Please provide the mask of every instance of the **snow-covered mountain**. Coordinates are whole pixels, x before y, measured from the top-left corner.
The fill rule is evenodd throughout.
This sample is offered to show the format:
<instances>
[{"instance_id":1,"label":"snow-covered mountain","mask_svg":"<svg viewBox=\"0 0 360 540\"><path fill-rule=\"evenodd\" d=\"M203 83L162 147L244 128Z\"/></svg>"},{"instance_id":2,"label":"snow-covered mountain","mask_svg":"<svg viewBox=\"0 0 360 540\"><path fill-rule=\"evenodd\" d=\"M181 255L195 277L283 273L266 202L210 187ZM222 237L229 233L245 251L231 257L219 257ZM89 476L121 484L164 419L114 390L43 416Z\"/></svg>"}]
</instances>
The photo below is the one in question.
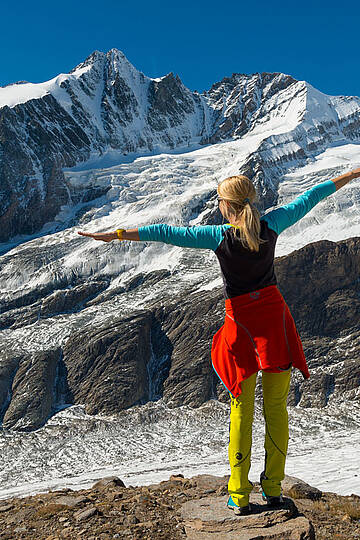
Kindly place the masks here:
<instances>
[{"instance_id":1,"label":"snow-covered mountain","mask_svg":"<svg viewBox=\"0 0 360 540\"><path fill-rule=\"evenodd\" d=\"M169 471L226 473L226 405L211 398L221 393L208 364L211 335L222 322L221 278L214 254L205 250L184 249L159 243L113 242L107 244L77 235L77 230L101 231L160 222L181 225L221 222L215 199L217 182L231 174L246 173L258 187L260 210L288 202L311 186L360 166L360 98L324 95L305 82L280 73L233 74L202 94L189 91L173 73L156 80L139 73L119 51L96 52L71 72L41 84L23 83L0 88L2 248L0 262L0 417L6 425L0 432L1 496L62 485L71 474L82 481L110 471L140 481L164 477ZM279 236L276 252L281 287L298 323L314 377L306 384L293 377L290 412L293 437L290 447L290 472L321 487L337 490L336 482L342 481L345 489L360 493L354 478L353 441L358 438L359 268L360 204L360 180L355 180L317 205L307 216ZM260 457L262 441L256 433L255 468L261 470ZM313 465L305 475L296 470L297 463L308 464L310 454ZM46 426L31 433L14 433L38 428L50 416ZM138 400L139 406L119 412ZM327 462L333 460L337 475ZM198 412L190 408L204 403ZM199 447L199 432L205 442Z\"/></svg>"},{"instance_id":2,"label":"snow-covered mountain","mask_svg":"<svg viewBox=\"0 0 360 540\"><path fill-rule=\"evenodd\" d=\"M63 169L116 152L123 156L136 153L140 155L179 148L192 148L195 144L204 145L251 135L257 145L249 146L240 170L254 179L261 195L260 205L263 210L277 202L277 182L287 167L303 165L330 146L360 141L360 101L358 97L328 96L318 91L309 84L281 73L232 74L202 94L188 90L177 76L172 73L152 80L132 66L121 51L112 48L107 54L96 51L68 74L61 74L49 81L37 84L19 83L0 88L0 240L5 241L19 233L30 234L39 230L43 224L55 218L63 205L93 200L107 192L109 184L89 184L78 189L64 177Z\"/></svg>"}]
</instances>

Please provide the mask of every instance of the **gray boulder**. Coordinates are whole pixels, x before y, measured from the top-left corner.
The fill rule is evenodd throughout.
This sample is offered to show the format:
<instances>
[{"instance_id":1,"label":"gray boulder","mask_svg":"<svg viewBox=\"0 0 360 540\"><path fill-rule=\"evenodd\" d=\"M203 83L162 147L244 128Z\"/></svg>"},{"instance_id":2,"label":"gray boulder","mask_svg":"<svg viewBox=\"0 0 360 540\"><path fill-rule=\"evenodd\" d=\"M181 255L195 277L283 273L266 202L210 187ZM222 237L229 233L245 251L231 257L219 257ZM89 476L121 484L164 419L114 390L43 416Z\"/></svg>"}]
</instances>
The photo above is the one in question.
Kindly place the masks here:
<instances>
[{"instance_id":1,"label":"gray boulder","mask_svg":"<svg viewBox=\"0 0 360 540\"><path fill-rule=\"evenodd\" d=\"M248 516L236 516L232 510L227 508L226 503L229 496L216 496L203 498L199 500L191 500L182 504L181 511L181 516L184 521L186 536L189 540L206 540L210 538L216 540L273 540L277 539L286 540L315 540L315 534L313 525L308 519L298 513L295 503L291 499L285 498L283 508L268 510L259 493L252 493L249 500L252 505L252 514Z\"/></svg>"}]
</instances>

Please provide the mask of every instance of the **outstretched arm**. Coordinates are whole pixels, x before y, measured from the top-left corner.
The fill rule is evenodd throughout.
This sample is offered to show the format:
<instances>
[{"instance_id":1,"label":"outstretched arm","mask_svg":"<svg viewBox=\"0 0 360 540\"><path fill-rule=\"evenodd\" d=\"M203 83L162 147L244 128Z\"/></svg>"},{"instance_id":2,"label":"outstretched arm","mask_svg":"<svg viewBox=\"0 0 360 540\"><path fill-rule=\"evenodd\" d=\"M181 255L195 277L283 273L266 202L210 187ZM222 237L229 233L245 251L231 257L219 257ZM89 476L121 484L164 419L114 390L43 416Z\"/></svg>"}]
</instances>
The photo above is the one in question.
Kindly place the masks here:
<instances>
[{"instance_id":1,"label":"outstretched arm","mask_svg":"<svg viewBox=\"0 0 360 540\"><path fill-rule=\"evenodd\" d=\"M107 233L90 233L78 232L78 234L107 242L117 239L125 240L146 241L154 241L161 242L177 246L204 249L212 249L214 252L222 240L225 230L231 226L228 224L220 225L196 226L180 227L163 224L155 224L132 229L122 229L119 239L116 231Z\"/></svg>"},{"instance_id":2,"label":"outstretched arm","mask_svg":"<svg viewBox=\"0 0 360 540\"><path fill-rule=\"evenodd\" d=\"M356 169L337 178L323 182L306 191L291 202L276 209L263 216L260 218L268 222L269 227L279 234L294 224L307 214L311 209L323 199L335 192L351 180L360 177L360 169Z\"/></svg>"},{"instance_id":3,"label":"outstretched arm","mask_svg":"<svg viewBox=\"0 0 360 540\"><path fill-rule=\"evenodd\" d=\"M116 231L113 231L105 233L90 233L78 231L78 235L90 237L96 240L100 240L106 242L110 242L110 241L118 239L138 241L140 240L137 227L134 229L122 229L121 237L120 239Z\"/></svg>"}]
</instances>

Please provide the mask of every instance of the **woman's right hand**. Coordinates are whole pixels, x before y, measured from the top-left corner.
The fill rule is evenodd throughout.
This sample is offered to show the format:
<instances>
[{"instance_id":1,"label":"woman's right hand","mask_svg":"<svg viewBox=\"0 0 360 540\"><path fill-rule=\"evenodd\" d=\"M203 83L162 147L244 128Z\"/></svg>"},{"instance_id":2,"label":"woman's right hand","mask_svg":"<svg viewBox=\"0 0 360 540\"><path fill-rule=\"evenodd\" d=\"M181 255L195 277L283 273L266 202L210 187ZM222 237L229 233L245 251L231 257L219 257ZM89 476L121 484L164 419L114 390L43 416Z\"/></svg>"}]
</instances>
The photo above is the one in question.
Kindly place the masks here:
<instances>
[{"instance_id":1,"label":"woman's right hand","mask_svg":"<svg viewBox=\"0 0 360 540\"><path fill-rule=\"evenodd\" d=\"M90 233L79 231L78 230L78 234L84 236L90 237L96 240L100 240L105 242L109 242L113 240L117 239L117 233L115 232L101 233Z\"/></svg>"},{"instance_id":2,"label":"woman's right hand","mask_svg":"<svg viewBox=\"0 0 360 540\"><path fill-rule=\"evenodd\" d=\"M352 180L358 177L360 177L360 168L357 168L331 180L335 183L336 189L337 190L338 190Z\"/></svg>"}]
</instances>

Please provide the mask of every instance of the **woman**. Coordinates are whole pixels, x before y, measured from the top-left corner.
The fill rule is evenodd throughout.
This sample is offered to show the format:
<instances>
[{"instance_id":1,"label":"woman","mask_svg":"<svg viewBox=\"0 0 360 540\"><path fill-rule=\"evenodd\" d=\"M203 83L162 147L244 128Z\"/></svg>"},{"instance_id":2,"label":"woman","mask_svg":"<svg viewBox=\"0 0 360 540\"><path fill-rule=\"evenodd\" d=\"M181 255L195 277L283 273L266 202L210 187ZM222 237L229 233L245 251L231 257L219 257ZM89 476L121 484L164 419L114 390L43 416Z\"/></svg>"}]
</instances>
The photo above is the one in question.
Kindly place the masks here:
<instances>
[{"instance_id":1,"label":"woman","mask_svg":"<svg viewBox=\"0 0 360 540\"><path fill-rule=\"evenodd\" d=\"M218 258L224 283L226 316L224 323L213 338L211 356L214 369L231 397L229 455L231 474L228 485L229 497L227 505L239 515L250 514L249 495L253 486L248 477L251 452L255 385L258 371L262 371L263 407L266 428L265 437L265 466L260 478L264 499L269 507L277 507L282 504L281 490L288 444L288 418L286 404L290 383L291 367L298 368L306 379L310 377L300 338L290 311L278 288L274 271L274 256L276 240L281 232L298 221L318 203L354 178L360 177L360 168L317 185L303 193L292 202L267 213L261 217L255 205L256 193L253 183L245 176L241 175L225 178L217 187L220 212L230 223L211 226L175 227L163 224L150 225L133 229L118 229L114 232L102 233L91 233L79 232L78 234L107 242L114 240L159 241L178 246L213 250Z\"/></svg>"}]
</instances>

